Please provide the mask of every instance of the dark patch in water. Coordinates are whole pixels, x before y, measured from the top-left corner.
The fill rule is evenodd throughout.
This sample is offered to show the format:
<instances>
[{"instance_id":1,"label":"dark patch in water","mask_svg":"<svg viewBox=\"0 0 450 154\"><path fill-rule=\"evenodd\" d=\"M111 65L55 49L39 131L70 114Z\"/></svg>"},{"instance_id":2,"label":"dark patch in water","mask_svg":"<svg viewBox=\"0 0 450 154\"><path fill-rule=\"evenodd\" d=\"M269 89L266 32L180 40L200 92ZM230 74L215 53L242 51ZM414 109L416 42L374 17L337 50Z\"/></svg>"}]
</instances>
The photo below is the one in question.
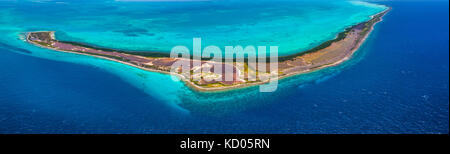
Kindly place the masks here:
<instances>
[{"instance_id":1,"label":"dark patch in water","mask_svg":"<svg viewBox=\"0 0 450 154\"><path fill-rule=\"evenodd\" d=\"M153 33L147 33L144 35L151 36L155 36L155 34Z\"/></svg>"},{"instance_id":2,"label":"dark patch in water","mask_svg":"<svg viewBox=\"0 0 450 154\"><path fill-rule=\"evenodd\" d=\"M141 35L145 35L152 36L156 35L153 33L149 33L146 29L138 28L132 28L130 29L119 30L115 30L112 32L122 33L123 35L135 37Z\"/></svg>"},{"instance_id":3,"label":"dark patch in water","mask_svg":"<svg viewBox=\"0 0 450 154\"><path fill-rule=\"evenodd\" d=\"M33 52L20 48L19 48L6 44L0 42L0 49L13 50L24 53L30 54Z\"/></svg>"},{"instance_id":4,"label":"dark patch in water","mask_svg":"<svg viewBox=\"0 0 450 154\"><path fill-rule=\"evenodd\" d=\"M122 33L127 36L135 37L139 36L139 35L131 33Z\"/></svg>"}]
</instances>

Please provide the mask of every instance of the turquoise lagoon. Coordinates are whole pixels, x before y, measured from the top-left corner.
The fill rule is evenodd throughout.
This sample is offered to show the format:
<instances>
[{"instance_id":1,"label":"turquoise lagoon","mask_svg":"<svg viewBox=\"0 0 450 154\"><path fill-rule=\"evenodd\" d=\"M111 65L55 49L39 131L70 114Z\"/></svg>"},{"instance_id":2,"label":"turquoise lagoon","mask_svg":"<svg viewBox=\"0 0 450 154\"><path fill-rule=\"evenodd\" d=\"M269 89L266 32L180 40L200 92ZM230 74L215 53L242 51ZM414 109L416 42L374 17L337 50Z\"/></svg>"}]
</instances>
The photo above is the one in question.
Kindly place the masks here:
<instances>
[{"instance_id":1,"label":"turquoise lagoon","mask_svg":"<svg viewBox=\"0 0 450 154\"><path fill-rule=\"evenodd\" d=\"M373 15L385 9L385 6L358 1L274 1L270 0L254 1L240 1L166 2L133 2L115 1L93 2L75 2L71 1L55 2L43 2L15 3L14 9L6 9L1 12L8 18L1 20L24 30L48 30L57 31L57 37L62 40L82 42L99 46L127 50L169 52L174 46L181 45L192 47L192 38L197 37L202 38L202 46L215 45L220 47L241 45L268 46L279 46L279 55L288 55L300 52L316 46L325 41L332 39L345 28L369 19Z\"/></svg>"},{"instance_id":2,"label":"turquoise lagoon","mask_svg":"<svg viewBox=\"0 0 450 154\"><path fill-rule=\"evenodd\" d=\"M84 1L45 1L7 2L3 4L1 23L5 23L0 30L8 36L0 39L8 45L31 51L32 56L61 61L90 65L113 73L149 94L164 101L178 104L182 102L179 97L194 95L205 96L211 99L196 99L196 102L213 102L234 100L236 96L230 98L232 91L225 94L199 94L186 87L179 81L173 81L171 77L163 74L145 71L121 64L88 56L61 53L35 47L23 41L23 34L28 31L34 31L49 30L56 31L56 37L61 40L81 42L103 47L135 51L151 51L170 52L171 48L177 45L192 46L192 37L202 37L202 46L214 45L222 47L228 45L275 45L279 46L279 55L286 55L292 54L309 49L327 40L332 39L345 28L369 19L373 15L386 9L385 5L380 5L359 1L276 1L265 0L261 1L204 1L168 2ZM252 93L257 94L257 88L251 88L250 92L241 94L242 90L238 90L238 96L247 97ZM210 95L219 97L212 99Z\"/></svg>"}]
</instances>

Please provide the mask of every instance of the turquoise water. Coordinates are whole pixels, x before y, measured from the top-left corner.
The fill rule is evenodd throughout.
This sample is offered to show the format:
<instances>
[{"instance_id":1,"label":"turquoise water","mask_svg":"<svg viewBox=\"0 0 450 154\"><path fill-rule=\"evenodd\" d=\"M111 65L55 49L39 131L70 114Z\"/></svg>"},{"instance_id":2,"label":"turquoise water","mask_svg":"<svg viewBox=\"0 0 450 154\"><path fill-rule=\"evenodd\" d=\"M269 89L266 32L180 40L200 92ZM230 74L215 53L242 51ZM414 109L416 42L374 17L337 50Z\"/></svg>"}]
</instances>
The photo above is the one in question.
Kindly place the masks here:
<instances>
[{"instance_id":1,"label":"turquoise water","mask_svg":"<svg viewBox=\"0 0 450 154\"><path fill-rule=\"evenodd\" d=\"M0 31L7 35L0 40L8 45L32 51L32 56L54 60L89 65L105 70L118 76L132 85L161 100L175 104L181 104L179 97L198 95L180 82L174 81L167 75L139 70L125 65L96 58L71 54L54 52L29 45L23 41L23 33L29 31L51 30L56 31L58 39L88 43L100 46L130 50L151 50L168 51L175 45L184 44L191 46L193 37L202 37L202 45L206 46L210 44L221 46L230 45L255 45L273 42L266 45L279 45L279 54L291 54L295 48L307 49L332 38L347 27L369 19L371 15L376 14L387 7L359 1L312 1L212 1L190 2L142 2L98 1L89 2L81 1L56 1L43 2L3 2L1 23L7 23L0 27ZM215 98L214 101L228 101L236 98L225 95L217 95L221 98ZM239 97L248 97L252 92L255 96L259 92L254 89L242 94L238 93ZM211 100L200 97L195 102L211 102ZM240 42L230 38L238 38L246 41Z\"/></svg>"},{"instance_id":2,"label":"turquoise water","mask_svg":"<svg viewBox=\"0 0 450 154\"><path fill-rule=\"evenodd\" d=\"M202 46L215 45L220 47L241 45L268 46L279 46L279 55L288 55L309 49L327 40L333 39L336 35L347 27L369 19L371 15L376 14L387 7L358 1L272 1L268 0L258 1L218 1L184 2L134 2L110 1L80 2L71 1L35 3L13 3L15 9L6 9L1 12L7 18L0 20L25 30L52 30L57 31L57 37L63 40L84 42L100 46L128 50L135 50L169 52L175 45L181 45L192 47L192 38L197 37L202 38ZM36 10L31 8L41 8Z\"/></svg>"},{"instance_id":3,"label":"turquoise water","mask_svg":"<svg viewBox=\"0 0 450 154\"><path fill-rule=\"evenodd\" d=\"M260 3L247 1L177 2L120 2L112 1L18 1L0 1L0 8L0 90L0 133L448 133L448 2L382 2L394 8L376 28L367 41L350 61L338 66L282 80L275 93L260 93L257 87L221 93L200 93L192 91L181 82L171 80L170 76L141 70L121 64L87 56L56 52L29 45L19 38L24 32L39 30L55 30L59 39L89 43L101 46L131 50L168 50L175 44L190 44L192 37L202 37L204 45L258 45L261 41L279 45L281 55L291 53L296 49L306 49L331 38L348 26L367 19L371 15L385 8L380 5L345 1L265 1Z\"/></svg>"}]
</instances>

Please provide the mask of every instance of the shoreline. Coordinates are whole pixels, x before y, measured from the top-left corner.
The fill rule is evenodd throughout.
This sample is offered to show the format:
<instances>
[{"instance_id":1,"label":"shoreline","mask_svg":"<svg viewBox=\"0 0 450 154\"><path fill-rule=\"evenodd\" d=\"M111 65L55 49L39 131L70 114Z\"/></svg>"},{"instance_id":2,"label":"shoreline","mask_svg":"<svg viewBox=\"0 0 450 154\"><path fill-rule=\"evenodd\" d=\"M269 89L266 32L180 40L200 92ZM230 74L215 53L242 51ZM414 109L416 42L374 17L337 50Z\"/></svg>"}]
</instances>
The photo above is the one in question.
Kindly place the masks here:
<instances>
[{"instance_id":1,"label":"shoreline","mask_svg":"<svg viewBox=\"0 0 450 154\"><path fill-rule=\"evenodd\" d=\"M351 54L350 54L343 59L341 59L341 60L331 64L325 65L309 70L301 72L297 72L288 74L277 78L276 80L281 81L281 80L300 75L307 73L311 73L328 67L331 67L339 65L342 63L348 61L346 60L350 60L354 53L359 50L359 49L364 43L374 29L374 26L378 23L382 21L382 17L389 12L392 8L390 6L388 9L377 14L371 16L372 20L375 16L379 15L383 15L380 18L380 20L376 22L371 26L370 25L370 29L366 35L359 41L357 46L351 51ZM250 84L246 85L238 86L233 89L227 89L219 91L219 92L226 91L236 90L248 88L259 85L267 84L269 82L264 82L260 83ZM218 92L216 91L210 91L213 92Z\"/></svg>"},{"instance_id":2,"label":"shoreline","mask_svg":"<svg viewBox=\"0 0 450 154\"><path fill-rule=\"evenodd\" d=\"M328 65L324 65L315 69L309 71L297 73L293 73L282 77L279 79L282 79L294 76L299 75L303 73L307 73L316 71L327 67L331 67L336 66L352 58L353 54L357 51L358 51L360 47L364 44L366 40L370 35L374 29L374 26L378 23L382 22L383 21L382 17L389 12L392 8L390 6L388 9L375 15L371 16L371 18L374 18L375 16L383 14L380 18L380 20L376 22L371 26L370 25L370 29L366 35L358 42L357 46L353 49L352 48L351 54L347 56L343 59L334 63Z\"/></svg>"},{"instance_id":3,"label":"shoreline","mask_svg":"<svg viewBox=\"0 0 450 154\"><path fill-rule=\"evenodd\" d=\"M294 76L312 72L325 68L336 66L350 59L366 40L374 29L374 26L378 23L382 21L382 17L389 12L393 8L389 7L389 8L381 12L371 16L370 20L358 24L345 29L345 31L338 34L335 39L324 42L323 44L329 43L329 45L323 48L318 46L320 49L315 50L315 48L289 56L279 57L279 59L289 57L289 58L279 61L283 64L291 65L290 62L294 63L300 61L297 59L302 59L301 62L305 61L305 55L320 53L320 52L331 53L327 48L332 48L333 44L337 44L340 43L346 45L345 43L352 43L345 47L351 47L351 51L343 51L337 55L333 53L334 58L339 58L339 60L323 64L316 66L312 65L296 66L288 67L283 70L293 71L286 74L280 74L272 80L282 80ZM57 41L54 35L54 31L42 31L40 32L28 32L26 35L26 42L30 43L37 46L48 49L67 53L71 53L94 57L121 63L130 66L143 70L148 71L170 75L174 75L180 79L185 85L194 90L200 92L222 92L248 88L269 83L269 81L259 81L248 83L240 83L236 82L231 85L216 87L206 87L199 85L187 78L192 78L192 76L184 76L181 74L171 73L165 69L161 69L164 65L153 65L150 67L141 63L138 59L136 65L134 61L126 61L129 59L122 59L125 58L135 58L153 60L149 63L159 60L165 60L169 58L146 57L139 55L132 54L133 52L128 53L121 51L116 53L122 53L116 57L109 55L98 54L94 52L76 51L72 51L60 49L53 44L45 46L47 44L42 44L39 41L33 40L32 34L45 33L49 35L51 41ZM96 51L103 51L101 50L94 50L94 48L73 45L71 46L80 47ZM363 28L369 28L365 31L357 28L359 26L363 26ZM170 59L175 61L184 59L177 58L175 59ZM343 32L346 36L340 38ZM360 25L369 23L372 25ZM296 72L295 69L300 69L298 68L302 68ZM328 62L323 60L319 62ZM354 40L347 40L352 38ZM120 60L117 58L123 58ZM64 45L63 43L57 42ZM351 34L346 34L351 32Z\"/></svg>"}]
</instances>

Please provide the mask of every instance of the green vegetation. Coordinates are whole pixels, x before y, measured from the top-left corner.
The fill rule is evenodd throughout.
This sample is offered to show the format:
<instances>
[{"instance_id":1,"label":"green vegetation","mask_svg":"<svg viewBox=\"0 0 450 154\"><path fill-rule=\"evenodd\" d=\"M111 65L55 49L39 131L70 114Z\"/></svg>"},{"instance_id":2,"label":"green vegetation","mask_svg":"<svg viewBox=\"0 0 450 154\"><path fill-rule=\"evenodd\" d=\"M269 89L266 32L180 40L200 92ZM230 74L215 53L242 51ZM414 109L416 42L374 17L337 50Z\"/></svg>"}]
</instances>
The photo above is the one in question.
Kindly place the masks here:
<instances>
[{"instance_id":1,"label":"green vegetation","mask_svg":"<svg viewBox=\"0 0 450 154\"><path fill-rule=\"evenodd\" d=\"M93 49L100 50L107 52L111 52L126 53L126 54L142 56L147 57L152 57L156 58L165 57L170 57L170 54L161 52L149 52L131 51L125 51L114 49L98 47L95 46L82 43L66 41L59 41L59 42L84 47Z\"/></svg>"},{"instance_id":2,"label":"green vegetation","mask_svg":"<svg viewBox=\"0 0 450 154\"><path fill-rule=\"evenodd\" d=\"M44 46L51 47L51 45L47 43L38 41L32 41L35 43L40 44L38 45Z\"/></svg>"},{"instance_id":3,"label":"green vegetation","mask_svg":"<svg viewBox=\"0 0 450 154\"><path fill-rule=\"evenodd\" d=\"M339 33L335 39L327 41L316 47L312 49L306 51L291 55L282 57L279 57L279 61L281 62L285 61L290 60L296 57L301 56L305 54L315 52L323 49L329 47L332 43L337 42L345 38L351 30L359 26L364 26L362 31L361 34L363 36L367 34L369 30L369 28L375 24L377 22L381 20L381 17L386 13L382 13L375 16L370 20L351 27L346 29L344 32Z\"/></svg>"},{"instance_id":4,"label":"green vegetation","mask_svg":"<svg viewBox=\"0 0 450 154\"><path fill-rule=\"evenodd\" d=\"M306 54L319 51L328 47L332 45L332 43L340 41L346 38L352 31L356 29L361 31L358 35L357 39L358 43L364 38L360 36L366 36L369 32L372 26L377 22L381 20L381 18L386 12L378 14L371 19L367 21L353 26L345 29L345 30L337 35L335 39L324 42L318 46L306 51L291 55L287 56L279 57L279 62L283 62L297 57ZM120 50L98 47L82 43L66 41L48 40L50 41L30 41L36 44L46 47L54 48L55 50L59 49L51 45L52 42L59 42L92 49L99 50L107 52L114 52L146 57L153 58L170 57L170 53L156 52L125 51ZM68 51L109 58L120 61L139 66L146 68L154 69L160 71L170 71L170 69L165 66L160 66L144 65L138 62L131 61L125 58L118 56L108 55L88 52L78 51L73 51L69 49ZM261 73L270 73L270 70L266 70L266 72L262 72L258 70L253 70L248 64L248 59L249 58L245 57L243 66L244 78L246 84L260 83L262 82L258 75ZM228 87L238 85L241 83L233 83L232 85L228 85L221 82L217 82L206 84L199 84L199 81L195 81L191 78L195 71L190 70L190 82L201 87L209 88ZM53 33L49 32L37 32L38 38L42 37L47 38ZM249 81L249 73L256 73L256 81ZM236 68L236 63L237 59L233 59L233 64ZM286 75L281 71L279 71L279 76ZM202 60L211 60L211 58L202 58ZM270 57L267 57L266 61L270 61ZM314 69L322 66L318 66L309 69ZM221 62L225 62L225 58L223 58ZM137 75L144 77L142 73ZM262 59L257 59L258 62ZM203 79L203 76L200 77Z\"/></svg>"},{"instance_id":5,"label":"green vegetation","mask_svg":"<svg viewBox=\"0 0 450 154\"><path fill-rule=\"evenodd\" d=\"M364 26L361 35L366 35L369 30L370 27L376 22L381 20L381 17L385 14L383 13L382 13L375 16L370 20L354 26L347 28L343 32L339 33L335 39L327 41L323 43L318 46L306 51L291 55L279 57L279 62L282 62L309 53L318 51L330 46L333 43L341 40L345 38L351 30L358 26ZM155 52L133 51L126 51L115 49L105 48L87 44L85 43L74 42L68 41L60 41L58 42L70 44L78 46L100 50L107 52L115 52L146 57L159 58L166 57L170 57L169 53L159 52ZM33 41L34 42L40 45L45 46L51 46L51 45L43 42ZM116 57L104 55L98 55L101 56L105 56L110 58L119 59L117 60L125 61L124 59ZM244 62L247 66L248 61L248 58L244 58ZM202 58L202 60L210 60L213 58ZM223 58L222 62L224 62L226 58ZM271 58L269 57L266 59L268 60ZM247 67L246 68L245 72L246 70L247 72Z\"/></svg>"}]
</instances>

